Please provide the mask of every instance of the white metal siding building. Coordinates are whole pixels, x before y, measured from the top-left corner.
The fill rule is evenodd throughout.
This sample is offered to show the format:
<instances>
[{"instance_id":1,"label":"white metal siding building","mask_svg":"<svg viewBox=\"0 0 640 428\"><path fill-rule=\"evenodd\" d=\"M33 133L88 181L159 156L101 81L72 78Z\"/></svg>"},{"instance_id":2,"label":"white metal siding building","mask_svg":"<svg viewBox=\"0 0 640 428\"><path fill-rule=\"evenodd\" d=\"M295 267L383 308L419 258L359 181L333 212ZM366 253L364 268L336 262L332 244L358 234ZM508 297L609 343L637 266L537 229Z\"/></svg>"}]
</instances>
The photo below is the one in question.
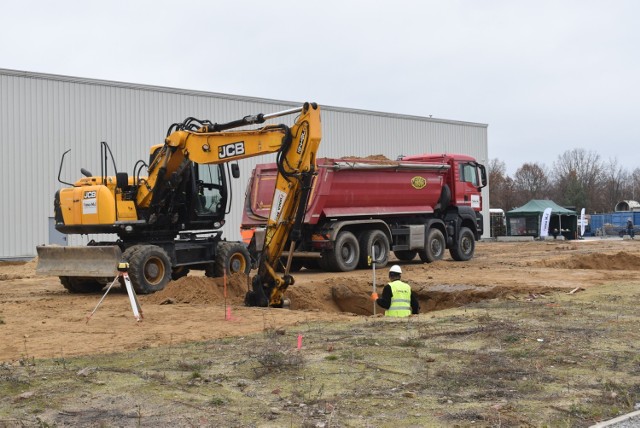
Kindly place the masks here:
<instances>
[{"instance_id":1,"label":"white metal siding building","mask_svg":"<svg viewBox=\"0 0 640 428\"><path fill-rule=\"evenodd\" d=\"M0 69L0 181L2 185L0 211L0 259L27 258L35 256L35 245L57 242L61 238L53 228L53 198L56 191L65 186L57 181L60 158L69 149L60 177L63 181L74 182L81 177L80 168L84 167L95 174L100 174L100 142L105 140L111 147L118 169L132 174L132 168L138 159L148 160L150 146L163 142L169 126L190 116L222 123L259 113L272 113L301 105L304 101L292 102L55 75ZM318 157L383 155L393 160L399 155L426 153L461 153L471 155L486 166L488 159L487 125L483 124L359 110L322 105L323 138ZM227 240L238 240L244 194L250 173L256 163L274 162L275 155L240 160L241 178L232 182L232 209L223 230ZM486 235L489 231L488 188L482 190ZM72 246L87 242L87 237L72 235L67 242ZM277 123L293 124L294 116L276 118Z\"/></svg>"}]
</instances>

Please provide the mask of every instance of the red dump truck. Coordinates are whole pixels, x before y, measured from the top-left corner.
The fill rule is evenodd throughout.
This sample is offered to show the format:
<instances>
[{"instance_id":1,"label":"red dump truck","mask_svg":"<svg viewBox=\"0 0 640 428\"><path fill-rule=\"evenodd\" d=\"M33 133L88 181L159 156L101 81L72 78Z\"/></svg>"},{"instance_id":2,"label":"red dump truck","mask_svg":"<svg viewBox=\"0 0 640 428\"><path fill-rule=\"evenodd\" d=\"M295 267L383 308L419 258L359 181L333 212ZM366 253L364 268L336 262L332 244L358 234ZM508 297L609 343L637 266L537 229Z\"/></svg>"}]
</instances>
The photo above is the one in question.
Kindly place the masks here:
<instances>
[{"instance_id":1,"label":"red dump truck","mask_svg":"<svg viewBox=\"0 0 640 428\"><path fill-rule=\"evenodd\" d=\"M290 271L295 271L302 267L336 271L350 271L358 267L367 267L374 258L377 267L386 266L392 250L397 260L412 261L417 254L424 263L442 259L447 248L455 261L466 261L473 257L475 246L483 231L481 190L487 183L486 168L470 156L450 154L422 154L402 157L396 161L385 159L381 156L364 158L317 159L318 168L304 216L301 232L296 239ZM253 237L253 244L261 247L261 229L278 208L270 206L274 196L274 185L277 172L276 164L258 164L254 170L247 189L241 231L244 238Z\"/></svg>"}]
</instances>

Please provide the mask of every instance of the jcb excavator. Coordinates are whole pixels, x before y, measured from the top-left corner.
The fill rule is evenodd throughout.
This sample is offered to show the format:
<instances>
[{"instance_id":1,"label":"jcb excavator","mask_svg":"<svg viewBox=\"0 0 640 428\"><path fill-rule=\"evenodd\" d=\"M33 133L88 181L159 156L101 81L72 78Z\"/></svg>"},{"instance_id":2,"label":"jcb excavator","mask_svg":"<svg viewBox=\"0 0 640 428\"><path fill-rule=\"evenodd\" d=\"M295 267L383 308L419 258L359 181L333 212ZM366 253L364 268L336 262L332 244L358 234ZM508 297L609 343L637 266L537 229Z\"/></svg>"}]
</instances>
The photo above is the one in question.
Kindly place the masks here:
<instances>
[{"instance_id":1,"label":"jcb excavator","mask_svg":"<svg viewBox=\"0 0 640 428\"><path fill-rule=\"evenodd\" d=\"M91 242L85 247L39 246L37 273L45 275L58 275L63 286L71 292L90 292L99 290L116 276L118 262L129 262L129 276L136 292L144 294L162 290L171 279L178 279L193 269L204 270L207 276L218 277L225 273L250 272L252 265L258 269L245 300L246 305L281 307L285 302L284 293L293 280L285 266L283 277L276 273L286 242L293 244L299 239L301 225L316 168L316 157L321 138L320 108L315 103L306 103L301 107L269 114L251 115L232 122L219 124L193 118L171 125L164 143L152 147L149 164L138 160L131 177L125 172L118 172L114 162L115 176L107 176L109 145L102 143L101 150L103 158L100 177L82 169L84 177L73 184L60 181L70 186L57 191L54 203L56 230L69 234L116 233L119 239L112 242ZM221 232L230 198L229 176L240 177L236 160L277 152L278 173L269 221L258 242L251 243L255 253L251 255L244 243L225 241ZM270 119L299 113L294 126L268 125L252 130L232 130L246 125L261 124ZM139 176L144 167L148 167L147 177Z\"/></svg>"}]
</instances>

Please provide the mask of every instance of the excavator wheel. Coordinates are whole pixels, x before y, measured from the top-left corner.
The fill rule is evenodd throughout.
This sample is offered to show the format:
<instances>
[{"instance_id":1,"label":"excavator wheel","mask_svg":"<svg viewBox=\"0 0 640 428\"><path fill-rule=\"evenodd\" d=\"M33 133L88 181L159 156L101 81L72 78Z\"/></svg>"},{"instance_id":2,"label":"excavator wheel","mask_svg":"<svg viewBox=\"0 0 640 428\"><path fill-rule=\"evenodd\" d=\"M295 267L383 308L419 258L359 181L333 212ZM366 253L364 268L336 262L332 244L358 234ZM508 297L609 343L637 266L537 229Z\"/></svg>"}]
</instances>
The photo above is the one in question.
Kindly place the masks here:
<instances>
[{"instance_id":1,"label":"excavator wheel","mask_svg":"<svg viewBox=\"0 0 640 428\"><path fill-rule=\"evenodd\" d=\"M249 274L251 267L251 259L247 247L241 243L229 242L219 242L217 248L215 262L208 264L204 274L209 277L221 277L225 274L230 275L237 273Z\"/></svg>"},{"instance_id":2,"label":"excavator wheel","mask_svg":"<svg viewBox=\"0 0 640 428\"><path fill-rule=\"evenodd\" d=\"M148 294L162 290L171 279L171 263L168 255L161 247L153 245L140 245L137 249L133 250L129 259L129 268L128 273L136 292L142 294Z\"/></svg>"},{"instance_id":3,"label":"excavator wheel","mask_svg":"<svg viewBox=\"0 0 640 428\"><path fill-rule=\"evenodd\" d=\"M105 284L104 283L92 278L77 277L67 276L60 276L59 278L62 285L71 293L95 293L101 291Z\"/></svg>"}]
</instances>

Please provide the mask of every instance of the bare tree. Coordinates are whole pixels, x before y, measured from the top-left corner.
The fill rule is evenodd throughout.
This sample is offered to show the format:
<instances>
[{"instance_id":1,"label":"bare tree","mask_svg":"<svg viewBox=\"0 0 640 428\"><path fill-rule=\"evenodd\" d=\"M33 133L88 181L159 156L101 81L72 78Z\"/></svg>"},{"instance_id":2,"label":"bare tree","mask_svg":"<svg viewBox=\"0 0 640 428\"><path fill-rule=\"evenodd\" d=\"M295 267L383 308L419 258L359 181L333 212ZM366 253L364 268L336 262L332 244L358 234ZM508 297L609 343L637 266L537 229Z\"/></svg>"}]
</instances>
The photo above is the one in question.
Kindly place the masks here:
<instances>
[{"instance_id":1,"label":"bare tree","mask_svg":"<svg viewBox=\"0 0 640 428\"><path fill-rule=\"evenodd\" d=\"M514 176L514 182L515 190L519 200L519 204L523 204L532 199L546 199L549 195L549 181L545 166L537 163L525 163L517 170Z\"/></svg>"},{"instance_id":2,"label":"bare tree","mask_svg":"<svg viewBox=\"0 0 640 428\"><path fill-rule=\"evenodd\" d=\"M631 191L631 199L637 201L640 197L640 168L637 168L632 172L631 177L632 186Z\"/></svg>"},{"instance_id":3,"label":"bare tree","mask_svg":"<svg viewBox=\"0 0 640 428\"><path fill-rule=\"evenodd\" d=\"M617 203L622 200L631 199L633 186L631 176L626 170L619 165L617 159L610 159L603 167L602 191L596 205L591 208L598 212L607 212L612 211Z\"/></svg>"},{"instance_id":4,"label":"bare tree","mask_svg":"<svg viewBox=\"0 0 640 428\"><path fill-rule=\"evenodd\" d=\"M487 167L488 173L489 191L491 207L496 208L502 208L508 210L512 208L513 185L513 181L506 173L506 164L498 159L490 159Z\"/></svg>"},{"instance_id":5,"label":"bare tree","mask_svg":"<svg viewBox=\"0 0 640 428\"><path fill-rule=\"evenodd\" d=\"M560 155L553 165L553 176L556 202L566 206L580 207L584 207L590 212L599 207L597 203L601 189L603 165L599 155L592 151L587 151L584 149L579 148L567 151Z\"/></svg>"}]
</instances>

